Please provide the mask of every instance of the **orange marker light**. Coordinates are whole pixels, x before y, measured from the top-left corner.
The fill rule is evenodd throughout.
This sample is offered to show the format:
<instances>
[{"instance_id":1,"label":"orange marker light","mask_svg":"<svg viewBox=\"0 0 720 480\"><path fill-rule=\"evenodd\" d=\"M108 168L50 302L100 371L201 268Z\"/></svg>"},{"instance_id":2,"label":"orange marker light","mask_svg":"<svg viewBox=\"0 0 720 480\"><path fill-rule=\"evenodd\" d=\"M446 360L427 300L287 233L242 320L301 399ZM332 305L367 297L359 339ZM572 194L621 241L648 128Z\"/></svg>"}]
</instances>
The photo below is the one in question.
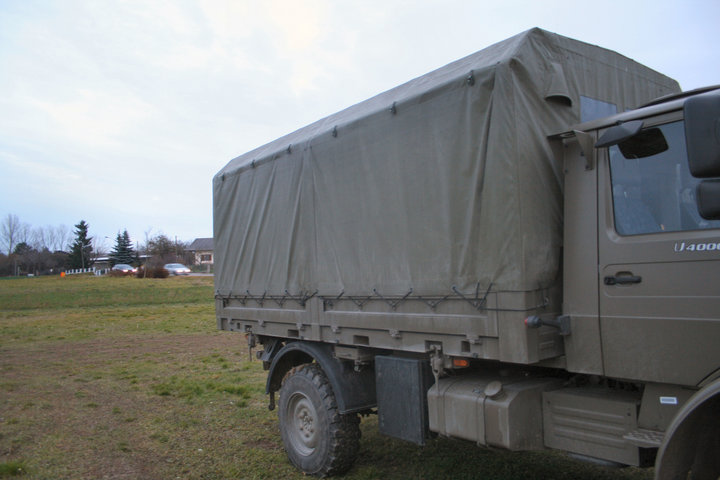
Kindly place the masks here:
<instances>
[{"instance_id":1,"label":"orange marker light","mask_svg":"<svg viewBox=\"0 0 720 480\"><path fill-rule=\"evenodd\" d=\"M464 358L453 358L453 367L458 368L464 368L469 367L469 360L468 360Z\"/></svg>"}]
</instances>

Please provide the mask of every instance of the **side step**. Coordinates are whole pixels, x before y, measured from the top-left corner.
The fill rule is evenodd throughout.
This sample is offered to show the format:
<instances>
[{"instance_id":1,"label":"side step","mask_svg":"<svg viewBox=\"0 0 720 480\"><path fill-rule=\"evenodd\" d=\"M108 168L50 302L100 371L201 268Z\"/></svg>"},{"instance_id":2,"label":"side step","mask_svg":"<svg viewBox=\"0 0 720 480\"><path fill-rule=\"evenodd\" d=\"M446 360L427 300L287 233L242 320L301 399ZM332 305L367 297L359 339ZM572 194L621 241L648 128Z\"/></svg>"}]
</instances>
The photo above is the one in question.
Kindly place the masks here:
<instances>
[{"instance_id":1,"label":"side step","mask_svg":"<svg viewBox=\"0 0 720 480\"><path fill-rule=\"evenodd\" d=\"M624 435L623 438L633 445L643 448L659 448L661 445L664 438L664 432L639 428Z\"/></svg>"},{"instance_id":2,"label":"side step","mask_svg":"<svg viewBox=\"0 0 720 480\"><path fill-rule=\"evenodd\" d=\"M623 464L639 466L645 462L639 446L627 438L638 431L637 408L640 402L640 394L635 392L611 391L598 387L570 387L543 393L543 410L545 446L552 448Z\"/></svg>"}]
</instances>

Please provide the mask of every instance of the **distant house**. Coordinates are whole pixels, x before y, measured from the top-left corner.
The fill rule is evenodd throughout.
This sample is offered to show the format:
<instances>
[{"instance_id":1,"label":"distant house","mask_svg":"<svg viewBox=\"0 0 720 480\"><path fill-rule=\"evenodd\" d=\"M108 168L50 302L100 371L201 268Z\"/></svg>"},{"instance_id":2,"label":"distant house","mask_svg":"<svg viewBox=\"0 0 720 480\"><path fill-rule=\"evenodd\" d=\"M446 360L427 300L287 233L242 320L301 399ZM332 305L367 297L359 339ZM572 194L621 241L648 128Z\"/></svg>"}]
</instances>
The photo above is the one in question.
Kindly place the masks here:
<instances>
[{"instance_id":1,"label":"distant house","mask_svg":"<svg viewBox=\"0 0 720 480\"><path fill-rule=\"evenodd\" d=\"M195 264L200 265L212 265L214 261L213 252L213 247L214 245L213 238L196 238L187 248L186 250L194 254L195 260Z\"/></svg>"}]
</instances>

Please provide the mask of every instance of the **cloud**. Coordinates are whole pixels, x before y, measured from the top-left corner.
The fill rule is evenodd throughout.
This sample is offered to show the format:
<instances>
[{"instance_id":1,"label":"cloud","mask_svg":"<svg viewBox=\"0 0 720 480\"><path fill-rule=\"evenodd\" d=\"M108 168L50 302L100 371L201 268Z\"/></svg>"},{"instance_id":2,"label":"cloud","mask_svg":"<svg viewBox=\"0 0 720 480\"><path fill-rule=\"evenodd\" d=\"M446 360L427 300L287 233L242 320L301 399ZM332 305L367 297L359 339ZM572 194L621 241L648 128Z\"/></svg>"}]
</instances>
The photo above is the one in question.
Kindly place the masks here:
<instances>
[{"instance_id":1,"label":"cloud","mask_svg":"<svg viewBox=\"0 0 720 480\"><path fill-rule=\"evenodd\" d=\"M54 101L43 99L27 99L26 103L48 117L52 122L49 128L55 136L60 137L63 141L75 144L81 143L90 148L117 148L127 142L130 135L138 133L138 126L146 123L155 113L152 105L126 92L103 91L84 89L78 89L72 100L66 101Z\"/></svg>"},{"instance_id":2,"label":"cloud","mask_svg":"<svg viewBox=\"0 0 720 480\"><path fill-rule=\"evenodd\" d=\"M302 2L287 0L271 0L257 4L257 17L262 23L255 26L268 34L270 51L275 63L284 66L277 77L287 82L290 90L297 97L305 92L319 90L317 79L322 76L324 68L318 53L324 51L321 47L327 35L335 31L329 2L321 0L310 0ZM286 71L288 76L283 78Z\"/></svg>"},{"instance_id":3,"label":"cloud","mask_svg":"<svg viewBox=\"0 0 720 480\"><path fill-rule=\"evenodd\" d=\"M270 27L274 30L280 43L278 50L283 52L287 55L304 54L314 49L325 31L331 30L327 1L311 0L300 2L289 0L272 0L264 3Z\"/></svg>"}]
</instances>

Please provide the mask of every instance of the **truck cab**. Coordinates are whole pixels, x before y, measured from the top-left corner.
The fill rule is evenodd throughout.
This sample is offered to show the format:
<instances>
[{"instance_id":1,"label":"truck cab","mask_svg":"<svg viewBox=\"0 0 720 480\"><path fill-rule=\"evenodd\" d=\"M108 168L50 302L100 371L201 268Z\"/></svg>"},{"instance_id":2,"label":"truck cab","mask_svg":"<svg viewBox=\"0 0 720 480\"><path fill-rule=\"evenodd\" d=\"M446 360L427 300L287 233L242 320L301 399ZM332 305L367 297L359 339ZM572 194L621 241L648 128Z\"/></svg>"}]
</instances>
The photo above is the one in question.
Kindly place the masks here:
<instances>
[{"instance_id":1,"label":"truck cab","mask_svg":"<svg viewBox=\"0 0 720 480\"><path fill-rule=\"evenodd\" d=\"M686 130L693 134L697 120L684 118L698 102L720 102L720 89L668 100L640 109L578 126L572 134L574 141L564 145L565 186L564 273L563 313L572 318L572 334L564 337L569 370L626 379L669 383L693 387L708 379L720 365L720 351L716 344L720 331L717 315L720 305L720 221L717 204L718 166L703 168L692 163L702 161L688 156Z\"/></svg>"},{"instance_id":2,"label":"truck cab","mask_svg":"<svg viewBox=\"0 0 720 480\"><path fill-rule=\"evenodd\" d=\"M570 318L571 334L564 336L566 366L567 370L639 384L643 392L638 410L638 431L625 436L632 441L663 448L657 460L657 478L674 478L678 471L686 472L696 452L717 451L717 439L699 440L699 425L712 424L718 432L717 408L720 359L720 318L720 92L717 86L658 100L643 108L582 124L555 139L557 150L564 158L565 185L563 314ZM683 423L696 422L694 433L674 438ZM674 460L663 458L667 449L684 451L672 453Z\"/></svg>"}]
</instances>

